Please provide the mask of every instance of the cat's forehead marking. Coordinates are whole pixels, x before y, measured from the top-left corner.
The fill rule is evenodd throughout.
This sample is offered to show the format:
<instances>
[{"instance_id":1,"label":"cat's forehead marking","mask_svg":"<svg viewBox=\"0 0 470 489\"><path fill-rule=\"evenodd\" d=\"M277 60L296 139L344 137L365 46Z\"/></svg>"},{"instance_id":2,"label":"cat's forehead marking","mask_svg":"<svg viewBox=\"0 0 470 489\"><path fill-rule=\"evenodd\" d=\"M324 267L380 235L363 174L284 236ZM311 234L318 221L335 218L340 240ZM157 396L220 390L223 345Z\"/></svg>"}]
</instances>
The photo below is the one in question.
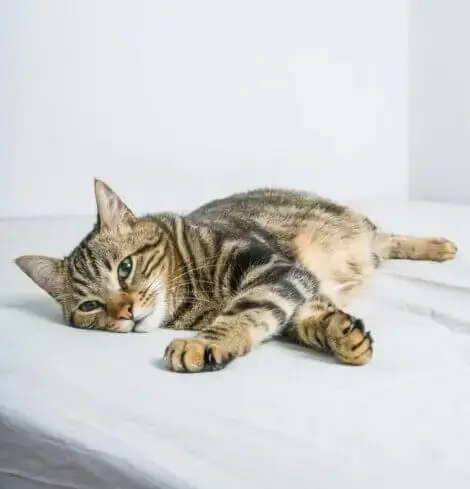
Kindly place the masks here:
<instances>
[{"instance_id":1,"label":"cat's forehead marking","mask_svg":"<svg viewBox=\"0 0 470 489\"><path fill-rule=\"evenodd\" d=\"M117 273L114 269L113 271L107 273L105 278L106 286L108 292L116 292L121 290L121 285L120 285Z\"/></svg>"}]
</instances>

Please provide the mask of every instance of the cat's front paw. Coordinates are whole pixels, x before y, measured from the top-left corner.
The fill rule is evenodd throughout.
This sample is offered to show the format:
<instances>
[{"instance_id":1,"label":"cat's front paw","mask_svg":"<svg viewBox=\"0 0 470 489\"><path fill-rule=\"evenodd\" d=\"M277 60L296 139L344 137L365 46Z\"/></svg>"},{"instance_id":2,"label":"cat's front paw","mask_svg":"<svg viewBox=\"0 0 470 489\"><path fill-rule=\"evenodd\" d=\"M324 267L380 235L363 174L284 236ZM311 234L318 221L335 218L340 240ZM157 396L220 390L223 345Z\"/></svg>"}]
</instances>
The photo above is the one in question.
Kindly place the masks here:
<instances>
[{"instance_id":1,"label":"cat's front paw","mask_svg":"<svg viewBox=\"0 0 470 489\"><path fill-rule=\"evenodd\" d=\"M215 371L220 370L233 360L233 355L221 345L210 343L206 343L196 339L190 339L186 340L180 339L175 339L167 346L164 356L165 365L170 370L177 372L191 373Z\"/></svg>"},{"instance_id":2,"label":"cat's front paw","mask_svg":"<svg viewBox=\"0 0 470 489\"><path fill-rule=\"evenodd\" d=\"M373 340L370 332L366 331L362 321L340 310L337 310L327 316L327 323L326 335L329 346L332 352L338 359L344 363L352 365L363 365L367 363L371 360L373 352L372 344Z\"/></svg>"}]
</instances>

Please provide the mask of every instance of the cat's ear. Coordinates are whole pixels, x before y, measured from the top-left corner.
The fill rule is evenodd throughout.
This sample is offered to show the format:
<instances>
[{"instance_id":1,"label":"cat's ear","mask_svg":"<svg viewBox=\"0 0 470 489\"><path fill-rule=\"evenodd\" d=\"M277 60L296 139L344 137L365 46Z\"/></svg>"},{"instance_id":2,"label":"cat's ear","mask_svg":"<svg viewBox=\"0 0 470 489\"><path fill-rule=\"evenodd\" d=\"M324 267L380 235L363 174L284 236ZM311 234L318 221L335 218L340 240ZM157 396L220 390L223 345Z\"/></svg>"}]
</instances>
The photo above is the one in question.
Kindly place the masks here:
<instances>
[{"instance_id":1,"label":"cat's ear","mask_svg":"<svg viewBox=\"0 0 470 489\"><path fill-rule=\"evenodd\" d=\"M123 226L131 226L136 220L134 215L121 199L107 184L100 180L95 179L95 194L98 217L98 227L101 231L106 230L118 230Z\"/></svg>"},{"instance_id":2,"label":"cat's ear","mask_svg":"<svg viewBox=\"0 0 470 489\"><path fill-rule=\"evenodd\" d=\"M27 275L41 288L54 298L57 299L64 291L64 264L63 260L44 256L28 255L26 256L22 256L16 259L15 262L22 271Z\"/></svg>"}]
</instances>

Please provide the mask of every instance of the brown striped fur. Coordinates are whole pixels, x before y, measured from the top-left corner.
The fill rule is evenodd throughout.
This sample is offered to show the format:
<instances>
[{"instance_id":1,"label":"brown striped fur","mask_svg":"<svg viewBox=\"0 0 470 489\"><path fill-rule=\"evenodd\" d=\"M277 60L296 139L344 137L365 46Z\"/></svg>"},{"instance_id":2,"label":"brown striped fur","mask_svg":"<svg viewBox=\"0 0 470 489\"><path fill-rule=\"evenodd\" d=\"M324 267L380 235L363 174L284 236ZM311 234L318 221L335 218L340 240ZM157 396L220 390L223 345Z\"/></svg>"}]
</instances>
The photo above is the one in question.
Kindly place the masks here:
<instances>
[{"instance_id":1,"label":"brown striped fur","mask_svg":"<svg viewBox=\"0 0 470 489\"><path fill-rule=\"evenodd\" d=\"M213 201L184 216L169 213L136 217L116 194L103 182L96 180L95 187L98 214L96 226L64 260L41 256L22 256L15 261L23 271L61 305L66 322L75 326L119 332L144 331L160 326L198 331L194 339L173 339L163 356L169 369L181 372L196 372L223 368L234 358L244 355L263 342L280 336L335 356L341 362L353 365L366 364L372 356L372 337L365 329L363 323L343 310L352 296L358 292L385 259L403 259L443 261L454 258L456 246L445 238L419 238L381 233L369 219L349 208L309 193L275 189L259 189Z\"/></svg>"}]
</instances>

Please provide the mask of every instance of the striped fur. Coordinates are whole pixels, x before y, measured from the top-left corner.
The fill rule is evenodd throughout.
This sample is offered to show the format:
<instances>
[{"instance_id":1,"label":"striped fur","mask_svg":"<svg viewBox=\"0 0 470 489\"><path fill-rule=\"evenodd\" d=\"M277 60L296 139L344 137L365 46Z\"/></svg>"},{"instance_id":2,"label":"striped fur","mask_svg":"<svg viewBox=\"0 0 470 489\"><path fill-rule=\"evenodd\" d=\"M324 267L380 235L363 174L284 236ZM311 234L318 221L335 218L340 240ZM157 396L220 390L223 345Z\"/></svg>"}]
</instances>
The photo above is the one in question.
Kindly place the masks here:
<instances>
[{"instance_id":1,"label":"striped fur","mask_svg":"<svg viewBox=\"0 0 470 489\"><path fill-rule=\"evenodd\" d=\"M136 217L116 194L103 182L95 181L95 191L98 213L96 225L69 255L62 260L41 256L22 256L15 261L22 270L61 305L65 320L74 326L119 332L144 331L159 327L197 331L193 338L172 340L164 354L167 368L181 372L196 372L221 369L235 358L244 355L263 342L279 336L333 355L343 363L357 365L367 364L372 355L372 338L362 322L343 311L350 297L360 289L383 260L399 258L442 261L453 258L457 247L444 238L418 238L381 233L370 220L348 208L311 194L277 189L259 189L210 202L187 215L161 214Z\"/></svg>"}]
</instances>

